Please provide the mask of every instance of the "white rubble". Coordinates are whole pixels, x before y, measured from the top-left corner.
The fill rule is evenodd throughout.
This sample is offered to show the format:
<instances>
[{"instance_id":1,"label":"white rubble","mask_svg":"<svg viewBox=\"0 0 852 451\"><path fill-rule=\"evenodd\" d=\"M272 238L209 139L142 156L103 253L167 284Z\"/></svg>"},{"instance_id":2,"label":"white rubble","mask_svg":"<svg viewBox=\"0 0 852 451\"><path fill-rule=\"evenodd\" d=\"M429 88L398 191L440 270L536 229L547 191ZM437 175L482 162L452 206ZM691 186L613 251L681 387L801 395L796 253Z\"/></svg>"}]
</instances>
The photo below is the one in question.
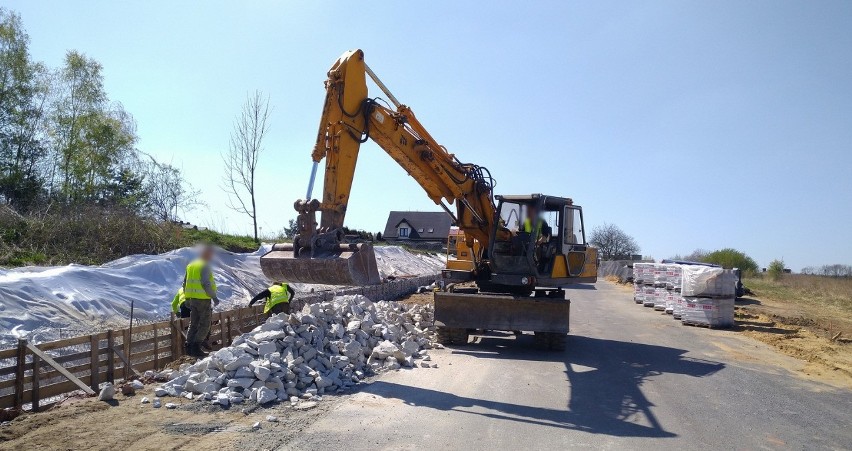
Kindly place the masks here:
<instances>
[{"instance_id":1,"label":"white rubble","mask_svg":"<svg viewBox=\"0 0 852 451\"><path fill-rule=\"evenodd\" d=\"M98 397L98 400L103 401L108 401L113 400L115 393L115 388L112 383L107 382L101 390Z\"/></svg>"},{"instance_id":2,"label":"white rubble","mask_svg":"<svg viewBox=\"0 0 852 451\"><path fill-rule=\"evenodd\" d=\"M416 359L429 360L425 350L434 347L433 307L424 305L407 305L391 301L374 302L361 295L336 296L332 301L307 305L299 312L275 315L253 330L236 338L230 347L222 348L196 363L169 374L169 381L154 390L156 396L179 396L191 393L225 407L246 402L262 404L284 400L304 408L309 398L313 404L324 394L341 392L360 382L369 374L406 367L417 368Z\"/></svg>"}]
</instances>

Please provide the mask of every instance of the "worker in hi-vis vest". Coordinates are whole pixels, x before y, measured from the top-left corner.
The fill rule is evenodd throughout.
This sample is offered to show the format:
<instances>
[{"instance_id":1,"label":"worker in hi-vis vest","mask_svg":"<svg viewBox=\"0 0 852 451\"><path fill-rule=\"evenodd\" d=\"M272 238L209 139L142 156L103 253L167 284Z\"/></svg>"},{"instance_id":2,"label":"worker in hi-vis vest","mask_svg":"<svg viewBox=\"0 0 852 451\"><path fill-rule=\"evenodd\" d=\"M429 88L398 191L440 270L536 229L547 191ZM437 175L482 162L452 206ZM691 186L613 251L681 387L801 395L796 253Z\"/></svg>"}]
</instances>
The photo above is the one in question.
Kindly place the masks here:
<instances>
[{"instance_id":1,"label":"worker in hi-vis vest","mask_svg":"<svg viewBox=\"0 0 852 451\"><path fill-rule=\"evenodd\" d=\"M171 304L172 310L179 318L186 318L190 316L190 312L187 306L184 304L186 300L183 287L180 287L177 293L174 297Z\"/></svg>"},{"instance_id":2,"label":"worker in hi-vis vest","mask_svg":"<svg viewBox=\"0 0 852 451\"><path fill-rule=\"evenodd\" d=\"M262 291L252 298L248 305L251 306L258 301L262 299L266 299L264 309L264 313L270 316L281 313L290 313L290 302L294 299L295 293L293 289L286 283L277 283Z\"/></svg>"},{"instance_id":3,"label":"worker in hi-vis vest","mask_svg":"<svg viewBox=\"0 0 852 451\"><path fill-rule=\"evenodd\" d=\"M190 323L187 333L185 348L186 354L195 357L202 358L207 354L200 348L210 331L213 306L218 306L217 290L210 261L214 258L214 248L206 244L202 249L198 259L194 260L187 265L183 288L185 299L184 303L190 311Z\"/></svg>"},{"instance_id":4,"label":"worker in hi-vis vest","mask_svg":"<svg viewBox=\"0 0 852 451\"><path fill-rule=\"evenodd\" d=\"M544 218L539 218L537 208L534 206L527 206L527 215L523 223L523 227L522 231L529 234L532 240L539 244L539 241L545 241L549 240L552 232L551 229ZM533 227L536 221L535 232L533 232Z\"/></svg>"}]
</instances>

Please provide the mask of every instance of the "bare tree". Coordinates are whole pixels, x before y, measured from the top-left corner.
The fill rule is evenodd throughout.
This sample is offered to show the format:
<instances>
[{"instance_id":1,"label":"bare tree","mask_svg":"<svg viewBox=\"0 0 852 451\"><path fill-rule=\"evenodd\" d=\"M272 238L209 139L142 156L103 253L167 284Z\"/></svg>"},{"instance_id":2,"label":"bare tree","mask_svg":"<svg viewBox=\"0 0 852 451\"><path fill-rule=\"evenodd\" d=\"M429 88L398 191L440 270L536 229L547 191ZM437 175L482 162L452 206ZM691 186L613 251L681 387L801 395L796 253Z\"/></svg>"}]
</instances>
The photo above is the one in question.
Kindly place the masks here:
<instances>
[{"instance_id":1,"label":"bare tree","mask_svg":"<svg viewBox=\"0 0 852 451\"><path fill-rule=\"evenodd\" d=\"M205 204L199 198L200 192L196 190L184 179L180 169L167 164L157 162L152 158L146 173L146 190L147 196L146 201L147 213L156 218L163 221L177 221L179 211L187 212Z\"/></svg>"},{"instance_id":2,"label":"bare tree","mask_svg":"<svg viewBox=\"0 0 852 451\"><path fill-rule=\"evenodd\" d=\"M604 224L593 229L591 235L590 243L598 248L602 260L628 259L631 254L639 253L640 249L634 238L628 235L616 225L603 223Z\"/></svg>"},{"instance_id":3,"label":"bare tree","mask_svg":"<svg viewBox=\"0 0 852 451\"><path fill-rule=\"evenodd\" d=\"M230 139L229 152L223 155L225 172L223 188L228 196L228 207L239 213L249 216L253 220L254 239L258 243L257 211L255 197L255 178L259 157L263 150L263 140L268 130L268 122L269 114L268 97L264 97L260 91L256 91L253 95L249 95L240 114L237 118Z\"/></svg>"}]
</instances>

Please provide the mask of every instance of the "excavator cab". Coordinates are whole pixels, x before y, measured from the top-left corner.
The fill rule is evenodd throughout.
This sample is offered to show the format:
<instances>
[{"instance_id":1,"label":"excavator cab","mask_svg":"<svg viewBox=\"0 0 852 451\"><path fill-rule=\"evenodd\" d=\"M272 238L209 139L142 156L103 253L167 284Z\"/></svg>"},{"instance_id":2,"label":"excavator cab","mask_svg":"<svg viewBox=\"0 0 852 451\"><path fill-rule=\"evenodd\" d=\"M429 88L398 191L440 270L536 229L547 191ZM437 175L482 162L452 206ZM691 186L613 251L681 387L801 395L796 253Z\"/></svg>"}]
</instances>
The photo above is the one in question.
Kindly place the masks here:
<instances>
[{"instance_id":1,"label":"excavator cab","mask_svg":"<svg viewBox=\"0 0 852 451\"><path fill-rule=\"evenodd\" d=\"M592 283L596 281L596 250L586 244L583 223L582 208L573 204L571 199L561 197L532 194L511 196L496 196L502 233L495 230L492 235L491 248L487 256L490 262L491 273L488 280L479 284L488 291L532 292L535 287L559 288L572 283Z\"/></svg>"}]
</instances>

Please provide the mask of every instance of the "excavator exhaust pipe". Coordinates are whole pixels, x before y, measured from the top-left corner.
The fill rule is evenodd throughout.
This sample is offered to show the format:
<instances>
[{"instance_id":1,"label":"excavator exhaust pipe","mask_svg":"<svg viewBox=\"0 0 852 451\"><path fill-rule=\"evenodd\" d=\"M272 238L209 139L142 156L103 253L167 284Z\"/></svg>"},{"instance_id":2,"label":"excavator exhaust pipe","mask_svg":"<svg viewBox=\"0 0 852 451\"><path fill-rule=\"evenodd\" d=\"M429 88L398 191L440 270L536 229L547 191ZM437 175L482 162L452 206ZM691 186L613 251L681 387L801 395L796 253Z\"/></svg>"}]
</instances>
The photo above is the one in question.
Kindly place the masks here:
<instances>
[{"instance_id":1,"label":"excavator exhaust pipe","mask_svg":"<svg viewBox=\"0 0 852 451\"><path fill-rule=\"evenodd\" d=\"M281 243L273 246L272 250L260 258L262 272L271 280L292 283L351 286L372 285L381 283L373 247L370 243L342 243L331 249L306 249L297 256L294 251L294 246L289 243Z\"/></svg>"}]
</instances>

